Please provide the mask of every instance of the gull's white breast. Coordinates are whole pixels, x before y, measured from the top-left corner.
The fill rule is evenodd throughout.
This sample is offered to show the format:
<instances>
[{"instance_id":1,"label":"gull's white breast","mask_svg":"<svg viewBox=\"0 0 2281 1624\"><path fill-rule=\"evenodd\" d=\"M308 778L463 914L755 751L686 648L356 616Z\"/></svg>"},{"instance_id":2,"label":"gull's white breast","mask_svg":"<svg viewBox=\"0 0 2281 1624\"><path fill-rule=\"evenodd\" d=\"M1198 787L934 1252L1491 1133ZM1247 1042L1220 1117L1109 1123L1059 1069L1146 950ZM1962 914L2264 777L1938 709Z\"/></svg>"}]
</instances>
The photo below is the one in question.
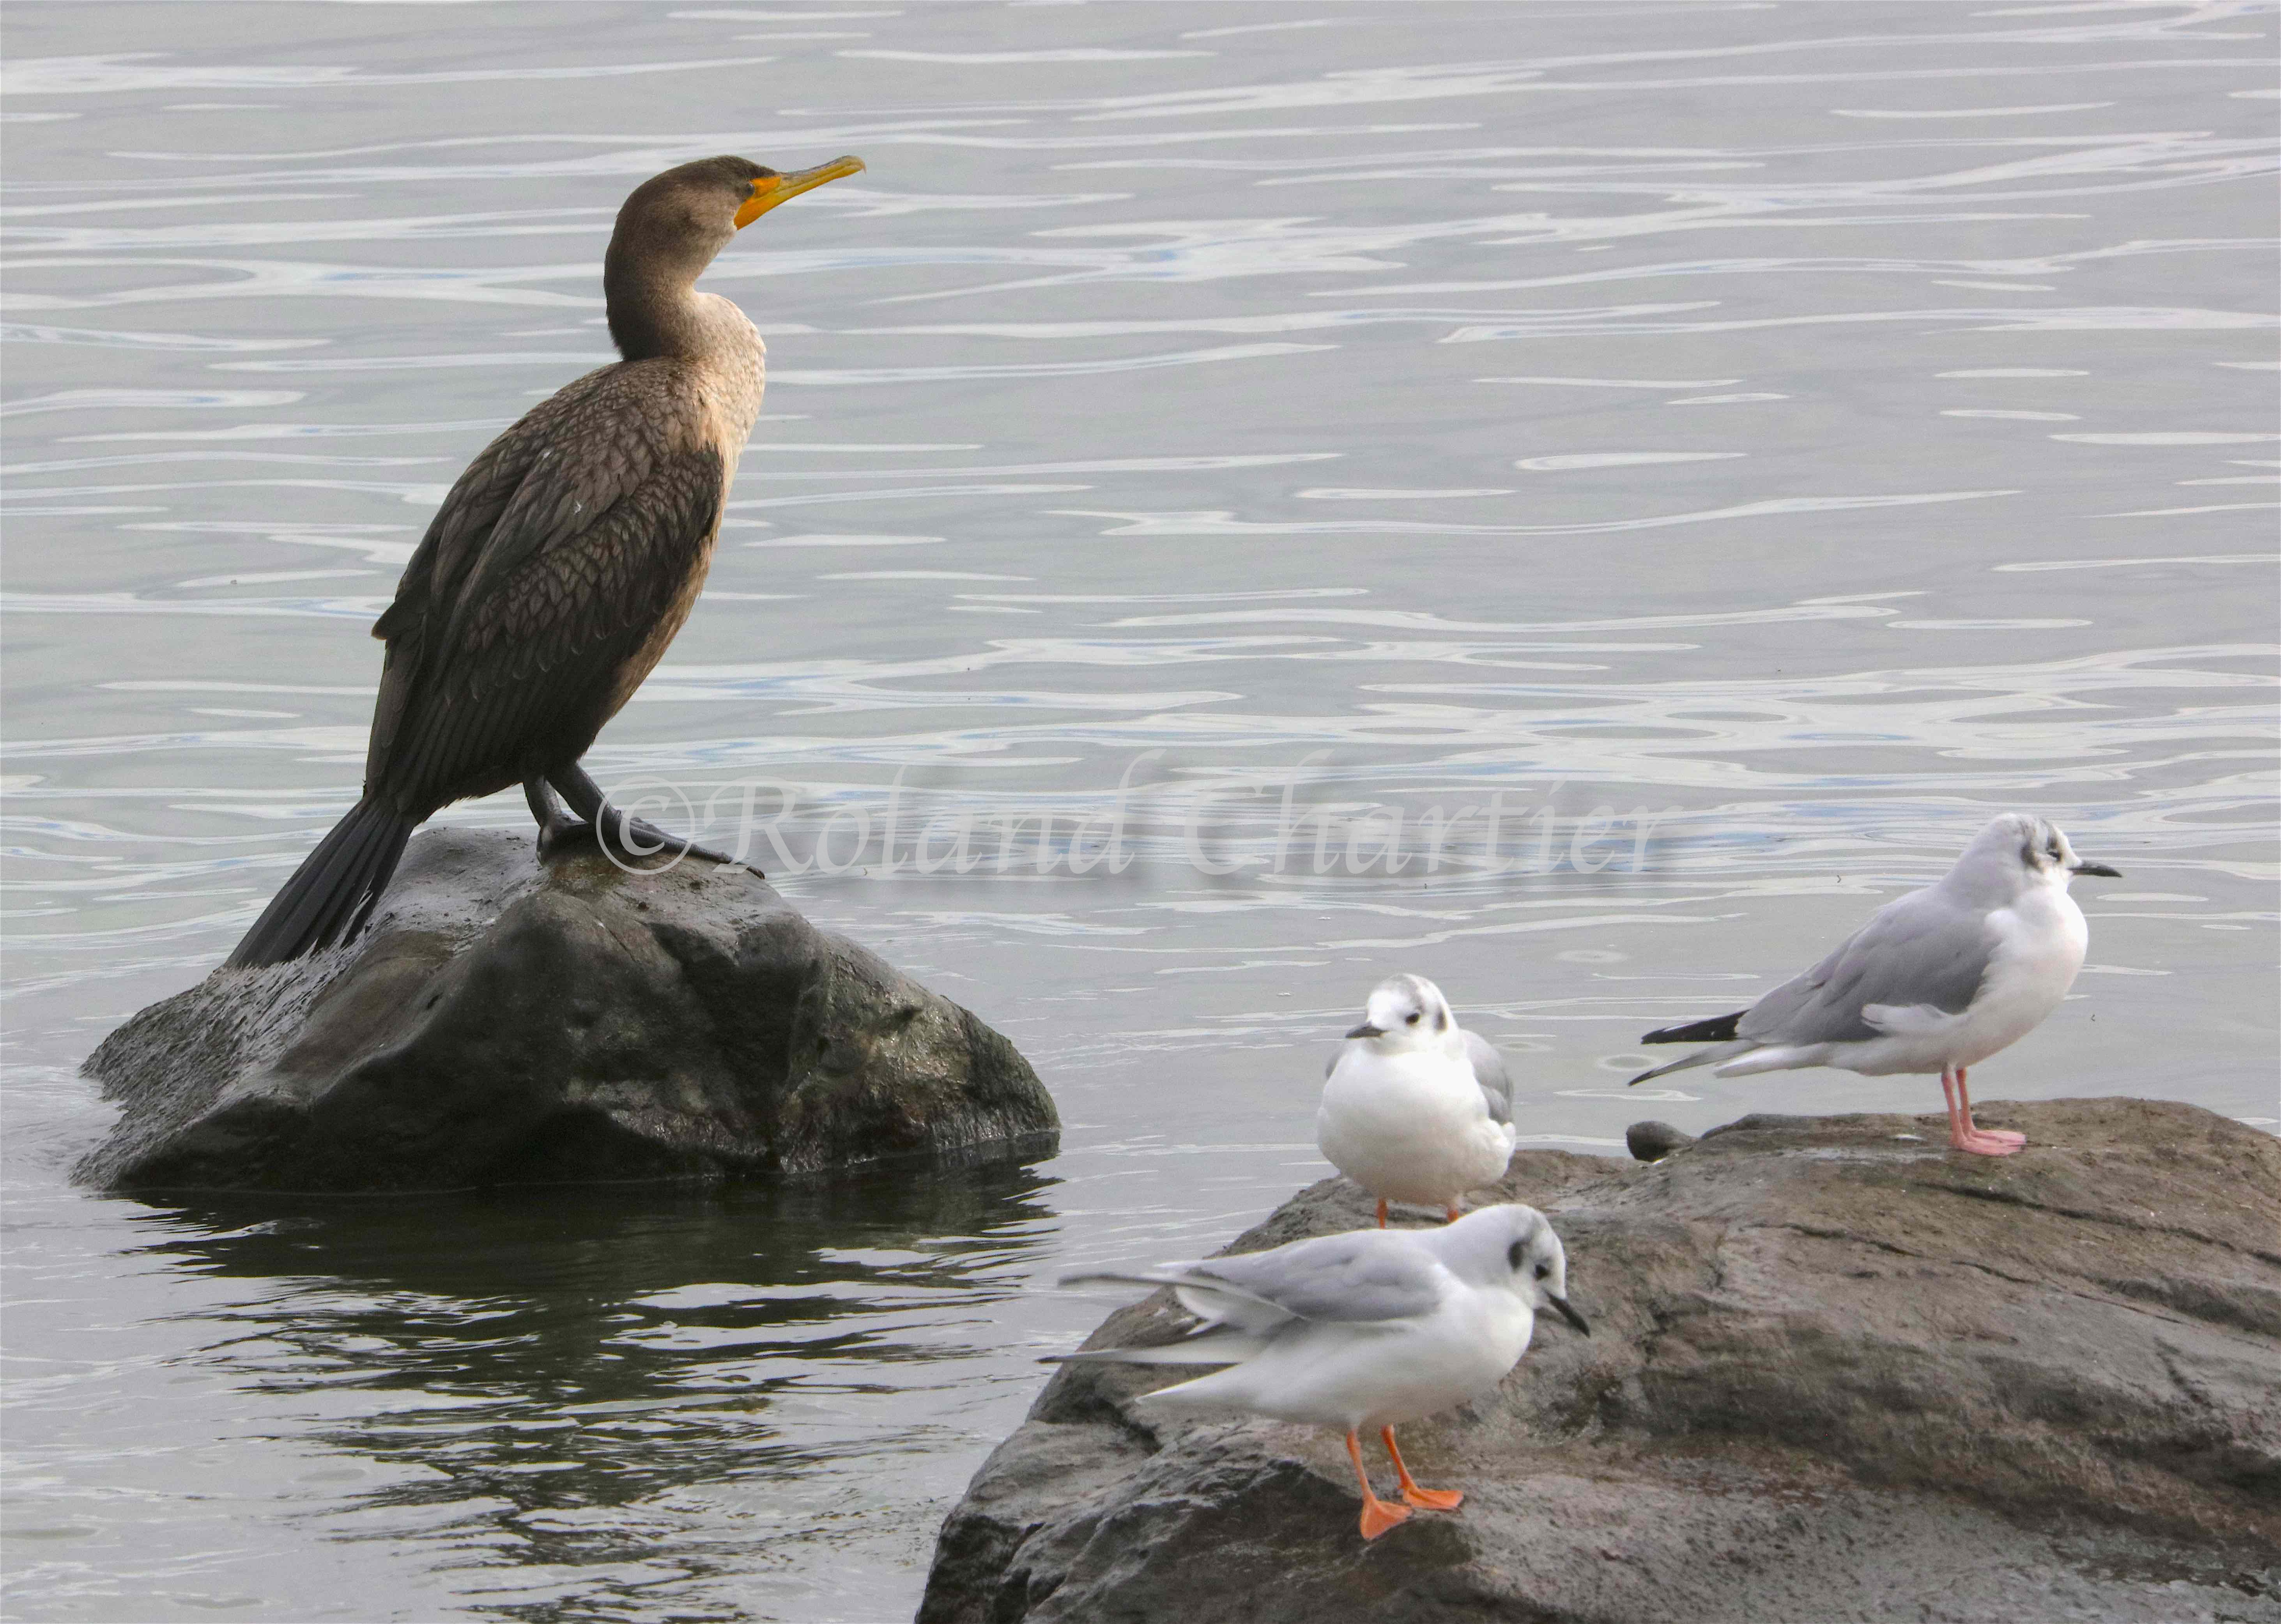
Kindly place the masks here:
<instances>
[{"instance_id":1,"label":"gull's white breast","mask_svg":"<svg viewBox=\"0 0 2281 1624\"><path fill-rule=\"evenodd\" d=\"M1332 1164L1376 1195L1392 1201L1444 1204L1504 1175L1514 1143L1512 1128L1493 1120L1468 1063L1459 1056L1427 1051L1381 1056L1359 1040L1346 1047L1325 1086L1317 1120L1318 1146Z\"/></svg>"},{"instance_id":2,"label":"gull's white breast","mask_svg":"<svg viewBox=\"0 0 2281 1624\"><path fill-rule=\"evenodd\" d=\"M2080 909L2066 892L2053 885L2031 888L2014 907L1993 912L1989 922L1999 940L1977 996L1960 1021L1953 1037L1952 1063L1969 1067L2017 1041L2059 1008L2080 970L2087 951L2088 928Z\"/></svg>"}]
</instances>

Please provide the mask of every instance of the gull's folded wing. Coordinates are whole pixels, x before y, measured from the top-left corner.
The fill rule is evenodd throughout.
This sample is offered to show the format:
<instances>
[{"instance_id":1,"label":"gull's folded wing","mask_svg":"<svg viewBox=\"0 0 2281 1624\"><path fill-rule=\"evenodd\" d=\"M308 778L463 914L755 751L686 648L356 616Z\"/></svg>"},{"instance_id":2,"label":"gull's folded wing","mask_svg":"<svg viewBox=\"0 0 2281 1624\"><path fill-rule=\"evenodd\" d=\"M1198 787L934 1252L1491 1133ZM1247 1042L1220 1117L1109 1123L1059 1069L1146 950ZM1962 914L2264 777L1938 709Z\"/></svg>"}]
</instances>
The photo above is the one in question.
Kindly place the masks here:
<instances>
[{"instance_id":1,"label":"gull's folded wing","mask_svg":"<svg viewBox=\"0 0 2281 1624\"><path fill-rule=\"evenodd\" d=\"M1761 1046L1793 1047L1822 1043L1868 1041L1883 1035L1880 1027L1864 1017L1864 1006L1927 1006L1952 1014L1968 1007L1984 978L1994 941L1983 911L1953 902L1936 887L1907 894L1882 909L1814 969L1771 991L1740 1018L1737 1035Z\"/></svg>"}]
</instances>

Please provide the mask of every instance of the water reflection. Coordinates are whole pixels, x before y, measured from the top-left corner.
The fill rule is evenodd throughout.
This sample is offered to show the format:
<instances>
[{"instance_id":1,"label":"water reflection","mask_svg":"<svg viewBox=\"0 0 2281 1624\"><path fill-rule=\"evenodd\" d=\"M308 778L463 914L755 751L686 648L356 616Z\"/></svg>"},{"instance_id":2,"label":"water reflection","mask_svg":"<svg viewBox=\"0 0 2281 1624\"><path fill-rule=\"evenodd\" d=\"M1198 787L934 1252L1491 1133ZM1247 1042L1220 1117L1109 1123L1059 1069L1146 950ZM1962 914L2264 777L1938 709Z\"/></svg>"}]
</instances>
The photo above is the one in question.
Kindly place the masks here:
<instances>
[{"instance_id":1,"label":"water reflection","mask_svg":"<svg viewBox=\"0 0 2281 1624\"><path fill-rule=\"evenodd\" d=\"M486 1567L542 1570L537 1598L510 1572L477 1583L508 1617L575 1617L615 1594L614 1616L662 1616L629 1599L669 1581L725 1580L785 1535L820 1532L851 1468L867 1477L885 1463L848 1455L854 1410L882 1455L914 1458L968 1446L969 1364L1003 1357L996 1306L1019 1291L1052 1234L1042 1173L1004 1165L754 1187L615 1187L304 1207L218 1202L167 1209L143 1219L143 1255L175 1269L256 1287L198 1320L208 1341L188 1358L254 1396L265 1414L297 1417L299 1441L381 1468L379 1486L308 1506L340 1538L368 1527L446 1546ZM718 1617L683 1582L669 1585L674 1617ZM769 1505L764 1527L738 1529L723 1501Z\"/></svg>"}]
</instances>

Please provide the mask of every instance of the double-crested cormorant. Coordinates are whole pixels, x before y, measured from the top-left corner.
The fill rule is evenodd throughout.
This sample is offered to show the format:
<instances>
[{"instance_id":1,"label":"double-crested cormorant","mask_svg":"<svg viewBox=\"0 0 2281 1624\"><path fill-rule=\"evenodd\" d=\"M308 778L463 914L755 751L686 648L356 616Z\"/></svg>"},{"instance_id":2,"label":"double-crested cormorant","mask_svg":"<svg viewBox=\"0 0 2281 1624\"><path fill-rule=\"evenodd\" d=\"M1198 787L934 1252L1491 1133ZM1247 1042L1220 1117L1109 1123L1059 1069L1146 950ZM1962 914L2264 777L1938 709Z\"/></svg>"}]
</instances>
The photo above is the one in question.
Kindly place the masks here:
<instances>
[{"instance_id":1,"label":"double-crested cormorant","mask_svg":"<svg viewBox=\"0 0 2281 1624\"><path fill-rule=\"evenodd\" d=\"M789 197L864 168L851 156L790 174L725 155L675 167L637 187L619 212L603 268L609 332L624 359L576 380L526 414L477 456L446 496L372 634L387 645L361 799L302 863L226 962L240 968L285 962L353 934L386 886L413 829L443 805L522 784L545 846L584 828L614 847L700 849L624 818L577 763L594 739L653 669L689 615L707 575L730 482L762 400L764 344L734 302L695 290L695 281L737 231ZM557 792L582 821L561 814Z\"/></svg>"}]
</instances>

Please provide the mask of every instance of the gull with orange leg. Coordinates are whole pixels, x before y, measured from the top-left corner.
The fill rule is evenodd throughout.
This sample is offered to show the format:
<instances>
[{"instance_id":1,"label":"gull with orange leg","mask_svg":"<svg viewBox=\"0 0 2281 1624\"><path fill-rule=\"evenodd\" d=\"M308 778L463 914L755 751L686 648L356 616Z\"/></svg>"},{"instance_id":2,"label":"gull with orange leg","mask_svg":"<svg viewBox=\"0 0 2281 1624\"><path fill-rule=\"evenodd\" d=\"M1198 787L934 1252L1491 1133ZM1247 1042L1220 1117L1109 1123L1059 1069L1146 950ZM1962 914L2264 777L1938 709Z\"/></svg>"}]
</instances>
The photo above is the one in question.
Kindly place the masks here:
<instances>
[{"instance_id":1,"label":"gull with orange leg","mask_svg":"<svg viewBox=\"0 0 2281 1624\"><path fill-rule=\"evenodd\" d=\"M1527 1206L1501 1203L1434 1229L1368 1229L1301 1241L1258 1253L1068 1277L1064 1287L1097 1281L1167 1287L1200 1323L1178 1340L1163 1345L1084 1350L1065 1359L1145 1365L1218 1365L1227 1368L1137 1396L1132 1403L1155 1414L1241 1414L1341 1428L1362 1490L1361 1534L1373 1540L1420 1509L1456 1510L1463 1493L1419 1487L1396 1447L1394 1427L1458 1405L1492 1389L1515 1367L1530 1343L1536 1311L1550 1307L1586 1335L1589 1326L1567 1299L1564 1248L1544 1215ZM1397 1473L1402 1504L1379 1498L1362 1461L1360 1433L1378 1430Z\"/></svg>"},{"instance_id":2,"label":"gull with orange leg","mask_svg":"<svg viewBox=\"0 0 2281 1624\"><path fill-rule=\"evenodd\" d=\"M2025 1143L2020 1133L1977 1127L1967 1088L1967 1069L2020 1040L2060 1006L2080 969L2087 949L2087 924L2068 886L2077 874L2120 878L2115 868L2079 859L2064 833L2034 813L2001 814L1983 830L1941 881L1889 903L1816 967L1773 990L1746 1010L1648 1032L1642 1042L1706 1042L1714 1046L1631 1079L1633 1084L1706 1063L1719 1078L1827 1064L1868 1075L1937 1072L1942 1078L1953 1149L1982 1156L2012 1156Z\"/></svg>"},{"instance_id":3,"label":"gull with orange leg","mask_svg":"<svg viewBox=\"0 0 2281 1624\"><path fill-rule=\"evenodd\" d=\"M1439 1206L1455 1221L1464 1193L1493 1183L1504 1173L1515 1143L1509 1085L1500 1056L1485 1040L1459 1027L1442 990L1423 977L1403 974L1389 978L1371 993L1362 1023L1349 1031L1329 1064L1317 1118L1318 1146L1335 1168L1377 1197L1377 1221L1384 1228L1390 1200Z\"/></svg>"}]
</instances>

